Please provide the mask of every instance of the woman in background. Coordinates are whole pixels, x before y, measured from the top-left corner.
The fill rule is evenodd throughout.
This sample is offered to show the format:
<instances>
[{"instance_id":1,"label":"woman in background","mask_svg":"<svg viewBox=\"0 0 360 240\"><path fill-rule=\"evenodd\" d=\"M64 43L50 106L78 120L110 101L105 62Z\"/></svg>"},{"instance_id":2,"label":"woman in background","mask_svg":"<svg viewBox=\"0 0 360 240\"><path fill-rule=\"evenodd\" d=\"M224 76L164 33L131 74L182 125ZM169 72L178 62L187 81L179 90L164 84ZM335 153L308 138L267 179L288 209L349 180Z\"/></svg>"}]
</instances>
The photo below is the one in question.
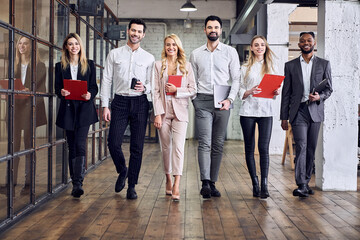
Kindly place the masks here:
<instances>
[{"instance_id":1,"label":"woman in background","mask_svg":"<svg viewBox=\"0 0 360 240\"><path fill-rule=\"evenodd\" d=\"M63 43L62 50L61 62L56 63L55 68L55 92L60 99L60 105L56 121L56 125L66 130L66 137L69 149L69 165L70 175L72 179L73 188L71 196L78 198L85 193L82 187L84 178L86 155L86 141L90 125L99 121L94 103L94 99L98 92L98 87L96 83L96 73L95 66L92 60L87 60L81 38L75 33L70 33L65 39ZM83 100L68 100L64 98L70 94L69 90L64 89L63 80L68 79L87 81L87 93L82 95Z\"/></svg>"},{"instance_id":2,"label":"woman in background","mask_svg":"<svg viewBox=\"0 0 360 240\"><path fill-rule=\"evenodd\" d=\"M189 98L196 94L196 87L193 70L190 64L186 61L186 57L179 36L172 34L165 37L164 42L164 46L161 57L161 61L155 62L154 76L152 84L152 94L155 118L154 125L159 131L164 167L166 178L166 195L172 195L173 200L180 200L180 178L182 174L184 158L184 149L186 133L188 122L188 110ZM181 86L177 88L174 84L168 83L169 75L181 75ZM174 177L174 184L172 185L171 173Z\"/></svg>"},{"instance_id":3,"label":"woman in background","mask_svg":"<svg viewBox=\"0 0 360 240\"><path fill-rule=\"evenodd\" d=\"M29 38L22 36L18 40L16 45L15 62L15 90L19 90L27 92L32 91L37 92L46 93L46 68L44 63L39 60L39 55L37 51L35 65L36 69L35 89L31 89L32 83L32 72L33 72L31 59L32 47L32 43ZM31 148L31 131L32 107L32 101L30 95L15 94L14 129L14 152L20 151L21 145L22 131L24 131L23 139L24 143L24 149L28 149ZM35 127L39 127L47 124L47 121L45 109L45 105L43 97L36 97ZM28 193L30 188L30 155L28 154L25 158L25 183L22 189L22 194ZM20 157L14 157L14 185L17 185L18 171L20 161Z\"/></svg>"},{"instance_id":4,"label":"woman in background","mask_svg":"<svg viewBox=\"0 0 360 240\"><path fill-rule=\"evenodd\" d=\"M254 36L251 42L250 48L251 50L249 59L247 63L241 67L241 81L239 93L239 98L242 100L239 114L240 116L240 122L244 137L246 161L247 167L252 180L253 190L253 196L258 197L265 198L269 197L268 187L269 153L269 146L272 129L273 117L275 114L273 105L275 98L275 96L280 94L280 88L274 91L274 99L255 97L253 95L261 92L261 89L257 87L265 74L274 74L275 72L273 60L273 54L264 36ZM258 142L258 146L260 157L261 183L261 191L260 191L258 178L256 173L256 169L254 156L255 142L255 125L258 124L259 135Z\"/></svg>"}]
</instances>

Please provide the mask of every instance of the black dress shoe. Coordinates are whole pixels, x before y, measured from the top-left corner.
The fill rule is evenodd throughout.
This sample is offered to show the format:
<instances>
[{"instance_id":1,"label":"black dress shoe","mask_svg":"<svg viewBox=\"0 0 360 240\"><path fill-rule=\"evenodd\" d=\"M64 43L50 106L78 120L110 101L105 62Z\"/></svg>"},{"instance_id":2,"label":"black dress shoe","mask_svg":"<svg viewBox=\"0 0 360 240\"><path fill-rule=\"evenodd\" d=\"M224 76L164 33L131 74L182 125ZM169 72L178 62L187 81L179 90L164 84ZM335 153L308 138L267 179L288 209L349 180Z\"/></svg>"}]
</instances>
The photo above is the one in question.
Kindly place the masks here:
<instances>
[{"instance_id":1,"label":"black dress shoe","mask_svg":"<svg viewBox=\"0 0 360 240\"><path fill-rule=\"evenodd\" d=\"M127 190L127 199L137 199L137 194L134 187L129 187Z\"/></svg>"},{"instance_id":2,"label":"black dress shoe","mask_svg":"<svg viewBox=\"0 0 360 240\"><path fill-rule=\"evenodd\" d=\"M265 177L261 179L261 188L260 197L261 199L265 199L269 197L268 186L268 182L267 177Z\"/></svg>"},{"instance_id":3,"label":"black dress shoe","mask_svg":"<svg viewBox=\"0 0 360 240\"><path fill-rule=\"evenodd\" d=\"M214 197L221 197L221 193L216 189L215 184L214 182L211 182L209 183L211 191L211 196Z\"/></svg>"},{"instance_id":4,"label":"black dress shoe","mask_svg":"<svg viewBox=\"0 0 360 240\"><path fill-rule=\"evenodd\" d=\"M293 191L293 196L304 197L308 197L308 192L306 186L306 184L300 184L298 188Z\"/></svg>"},{"instance_id":5,"label":"black dress shoe","mask_svg":"<svg viewBox=\"0 0 360 240\"><path fill-rule=\"evenodd\" d=\"M314 195L314 190L311 189L307 183L306 187L309 195Z\"/></svg>"},{"instance_id":6,"label":"black dress shoe","mask_svg":"<svg viewBox=\"0 0 360 240\"><path fill-rule=\"evenodd\" d=\"M202 187L200 193L201 194L203 198L211 198L211 190L209 182L209 180L202 180Z\"/></svg>"},{"instance_id":7,"label":"black dress shoe","mask_svg":"<svg viewBox=\"0 0 360 240\"><path fill-rule=\"evenodd\" d=\"M116 182L115 187L115 192L117 193L121 191L125 186L125 181L127 177L128 170L126 167L126 170L119 174L119 175Z\"/></svg>"}]
</instances>

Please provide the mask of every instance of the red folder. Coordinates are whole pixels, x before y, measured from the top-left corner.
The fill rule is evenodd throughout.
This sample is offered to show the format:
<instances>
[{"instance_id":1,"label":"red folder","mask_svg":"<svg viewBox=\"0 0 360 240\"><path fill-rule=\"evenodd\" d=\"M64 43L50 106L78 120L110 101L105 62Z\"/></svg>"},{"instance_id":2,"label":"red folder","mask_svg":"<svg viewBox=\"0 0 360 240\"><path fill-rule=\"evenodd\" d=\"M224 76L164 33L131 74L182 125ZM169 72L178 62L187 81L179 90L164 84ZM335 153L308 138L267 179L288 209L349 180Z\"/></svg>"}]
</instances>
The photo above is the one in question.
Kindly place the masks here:
<instances>
[{"instance_id":1,"label":"red folder","mask_svg":"<svg viewBox=\"0 0 360 240\"><path fill-rule=\"evenodd\" d=\"M181 87L182 75L170 75L168 79L168 83L170 83L174 85L178 88ZM171 93L167 92L166 95L175 95L175 92Z\"/></svg>"},{"instance_id":2,"label":"red folder","mask_svg":"<svg viewBox=\"0 0 360 240\"><path fill-rule=\"evenodd\" d=\"M15 78L14 81L14 90L21 91L22 91L26 88L25 87L22 83L21 79L19 78ZM9 89L9 79L4 79L0 80L0 85L2 89ZM16 94L15 97L15 99L26 99L31 95L25 94Z\"/></svg>"},{"instance_id":3,"label":"red folder","mask_svg":"<svg viewBox=\"0 0 360 240\"><path fill-rule=\"evenodd\" d=\"M267 74L265 74L261 82L258 87L262 89L261 93L257 94L254 94L253 97L272 98L274 97L274 91L280 87L285 77L286 76Z\"/></svg>"},{"instance_id":4,"label":"red folder","mask_svg":"<svg viewBox=\"0 0 360 240\"><path fill-rule=\"evenodd\" d=\"M64 88L64 89L70 92L70 95L66 96L65 99L72 100L78 100L85 101L87 100L80 96L87 93L87 81L75 80L65 79L63 80Z\"/></svg>"},{"instance_id":5,"label":"red folder","mask_svg":"<svg viewBox=\"0 0 360 240\"><path fill-rule=\"evenodd\" d=\"M14 81L14 90L24 90L25 88L20 78L15 78ZM1 88L6 89L10 88L9 87L9 80L7 79L2 79L1 81L0 79L0 84Z\"/></svg>"}]
</instances>

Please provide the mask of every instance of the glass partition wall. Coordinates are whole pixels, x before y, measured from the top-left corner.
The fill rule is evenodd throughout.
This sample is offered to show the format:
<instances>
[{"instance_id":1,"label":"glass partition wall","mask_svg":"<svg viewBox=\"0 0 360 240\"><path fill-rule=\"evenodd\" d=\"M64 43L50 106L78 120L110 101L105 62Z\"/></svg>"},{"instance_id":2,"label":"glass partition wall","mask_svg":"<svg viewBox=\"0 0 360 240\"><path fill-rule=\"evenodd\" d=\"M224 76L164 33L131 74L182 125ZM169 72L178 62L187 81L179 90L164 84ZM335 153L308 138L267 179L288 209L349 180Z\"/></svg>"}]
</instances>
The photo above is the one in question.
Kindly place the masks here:
<instances>
[{"instance_id":1,"label":"glass partition wall","mask_svg":"<svg viewBox=\"0 0 360 240\"><path fill-rule=\"evenodd\" d=\"M26 0L4 0L0 9L0 231L43 202L53 194L65 188L69 182L67 148L64 131L56 126L55 123L59 101L54 93L54 64L60 60L63 40L69 32L77 32L82 38L86 48L87 57L96 63L96 76L99 89L101 84L102 73L107 53L116 46L117 42L108 40L104 35L109 23L118 20L105 5L93 12L81 12L74 5L79 1L41 0L32 1ZM100 122L90 126L88 138L87 159L87 170L94 167L109 156L106 140L108 125L99 118ZM101 111L101 101L99 96L94 100L100 117ZM25 89L21 86L22 81Z\"/></svg>"}]
</instances>

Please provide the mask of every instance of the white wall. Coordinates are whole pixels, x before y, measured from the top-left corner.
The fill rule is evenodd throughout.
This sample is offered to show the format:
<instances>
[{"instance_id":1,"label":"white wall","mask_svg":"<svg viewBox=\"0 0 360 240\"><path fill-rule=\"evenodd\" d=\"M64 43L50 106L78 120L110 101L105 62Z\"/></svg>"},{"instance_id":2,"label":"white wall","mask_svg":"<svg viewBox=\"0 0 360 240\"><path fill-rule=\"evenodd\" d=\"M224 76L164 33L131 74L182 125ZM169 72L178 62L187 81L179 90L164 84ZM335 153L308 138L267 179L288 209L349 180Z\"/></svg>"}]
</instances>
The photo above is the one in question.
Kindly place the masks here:
<instances>
[{"instance_id":1,"label":"white wall","mask_svg":"<svg viewBox=\"0 0 360 240\"><path fill-rule=\"evenodd\" d=\"M319 1L318 44L318 55L330 61L332 69L332 82L334 91L329 99L325 103L325 118L319 138L316 156L316 185L323 190L357 191L357 166L358 162L357 153L358 131L358 107L360 63L360 49L359 45L360 33L360 6L359 2L344 1L339 0L337 1Z\"/></svg>"}]
</instances>

